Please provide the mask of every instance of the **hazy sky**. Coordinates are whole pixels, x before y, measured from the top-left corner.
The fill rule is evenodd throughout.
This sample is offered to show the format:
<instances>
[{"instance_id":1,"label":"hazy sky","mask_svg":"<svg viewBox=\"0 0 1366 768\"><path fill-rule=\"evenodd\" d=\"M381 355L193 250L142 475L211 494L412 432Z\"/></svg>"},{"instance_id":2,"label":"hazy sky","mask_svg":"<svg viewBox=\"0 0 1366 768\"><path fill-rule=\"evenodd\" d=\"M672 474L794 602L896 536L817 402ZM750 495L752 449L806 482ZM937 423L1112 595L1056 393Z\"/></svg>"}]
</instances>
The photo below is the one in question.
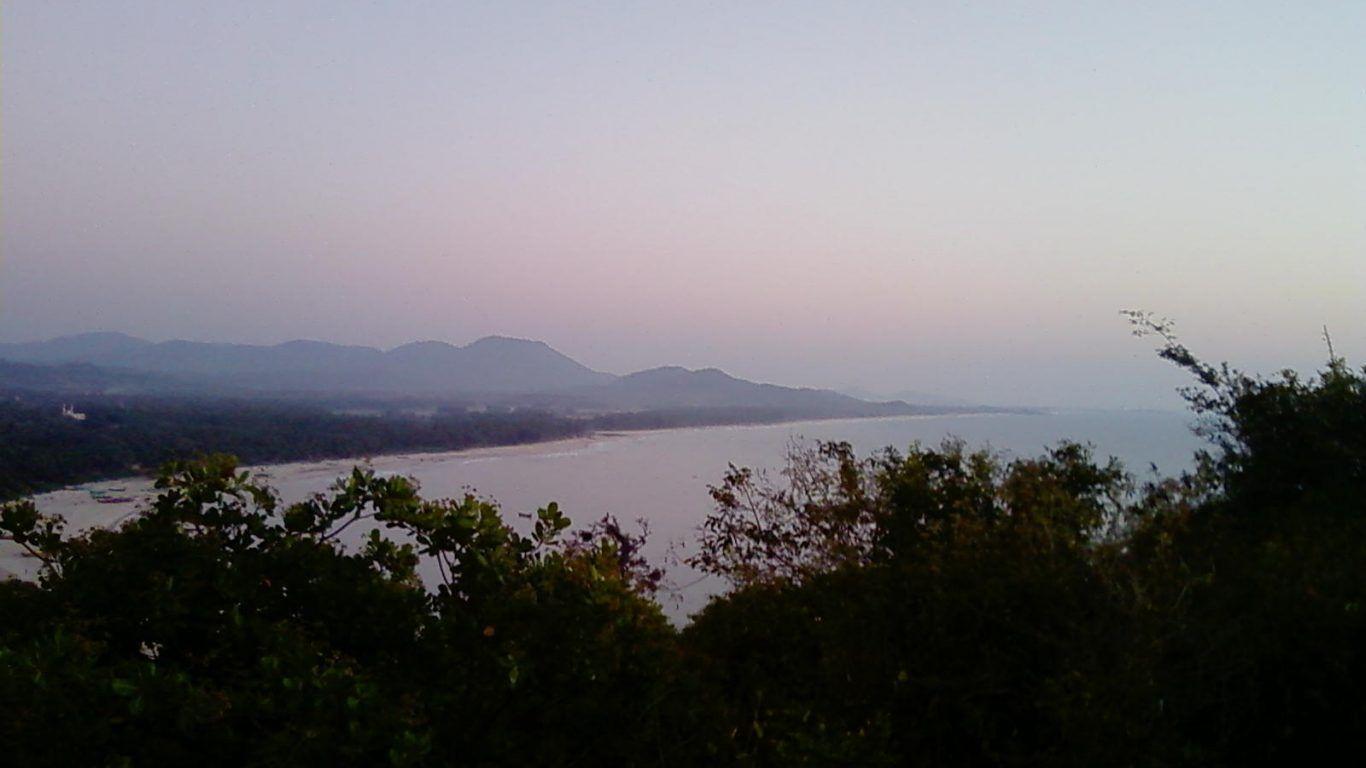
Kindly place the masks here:
<instances>
[{"instance_id":1,"label":"hazy sky","mask_svg":"<svg viewBox=\"0 0 1366 768\"><path fill-rule=\"evenodd\" d=\"M1366 355L1366 2L1339 3L756 3L82 2L7 0L0 11L0 340L24 340L101 328L151 337L272 343L300 337L386 346L427 337L461 343L491 333L540 338L593 367L620 372L668 363L722 367L740 376L796 384L930 390L1004 403L1168 404L1175 377L1127 332L1117 310L1141 306L1176 318L1196 351L1252 368L1311 364L1322 357L1320 326L1359 364Z\"/></svg>"}]
</instances>

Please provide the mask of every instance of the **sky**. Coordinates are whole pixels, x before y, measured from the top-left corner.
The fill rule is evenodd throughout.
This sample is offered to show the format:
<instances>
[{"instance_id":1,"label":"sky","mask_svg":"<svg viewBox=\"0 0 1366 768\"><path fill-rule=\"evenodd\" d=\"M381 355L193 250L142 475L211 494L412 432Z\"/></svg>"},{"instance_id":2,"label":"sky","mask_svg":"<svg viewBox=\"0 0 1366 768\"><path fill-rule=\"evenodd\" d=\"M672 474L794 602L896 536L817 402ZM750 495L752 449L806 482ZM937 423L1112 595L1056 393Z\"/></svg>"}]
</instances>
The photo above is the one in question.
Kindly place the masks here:
<instances>
[{"instance_id":1,"label":"sky","mask_svg":"<svg viewBox=\"0 0 1366 768\"><path fill-rule=\"evenodd\" d=\"M746 378L798 385L925 391L992 403L1166 408L1182 378L1129 333L1119 310L1139 307L1171 318L1196 353L1253 370L1312 368L1325 358L1322 328L1355 364L1366 360L1366 2L1263 3L577 2L76 2L13 0L0 4L0 341L113 329L148 338L270 343L302 338L388 347L423 338L463 343L491 333L540 339L594 368L620 373L665 364L719 367Z\"/></svg>"}]
</instances>

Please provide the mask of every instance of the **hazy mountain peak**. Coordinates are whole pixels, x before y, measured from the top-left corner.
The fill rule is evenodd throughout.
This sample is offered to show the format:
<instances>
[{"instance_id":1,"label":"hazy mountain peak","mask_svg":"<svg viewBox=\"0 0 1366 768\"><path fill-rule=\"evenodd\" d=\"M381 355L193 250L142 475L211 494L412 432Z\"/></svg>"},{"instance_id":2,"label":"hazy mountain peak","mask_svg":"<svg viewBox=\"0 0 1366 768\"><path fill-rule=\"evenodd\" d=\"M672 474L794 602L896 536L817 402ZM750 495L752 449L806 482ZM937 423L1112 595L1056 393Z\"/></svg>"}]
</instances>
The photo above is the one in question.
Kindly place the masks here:
<instances>
[{"instance_id":1,"label":"hazy mountain peak","mask_svg":"<svg viewBox=\"0 0 1366 768\"><path fill-rule=\"evenodd\" d=\"M910 407L904 404L871 404L827 390L788 387L756 383L735 377L720 369L712 367L693 370L679 366L661 366L623 376L604 389L604 401L617 407L641 409L678 408L757 408L776 413L836 415L883 415L910 412Z\"/></svg>"},{"instance_id":2,"label":"hazy mountain peak","mask_svg":"<svg viewBox=\"0 0 1366 768\"><path fill-rule=\"evenodd\" d=\"M789 388L741 380L713 366L694 370L679 366L663 366L620 377L590 369L541 341L498 335L486 336L461 347L439 340L415 341L384 352L370 347L346 346L302 338L271 346L173 341L154 344L116 333L89 334L26 345L0 345L0 359L44 363L87 363L133 372L168 375L203 386L232 387L258 391L395 393L469 397L564 393L589 407L622 410L649 408L762 408L773 413L833 415L892 412L829 391ZM94 374L86 372L80 380L95 380Z\"/></svg>"},{"instance_id":3,"label":"hazy mountain peak","mask_svg":"<svg viewBox=\"0 0 1366 768\"><path fill-rule=\"evenodd\" d=\"M62 336L47 341L0 345L0 357L21 362L43 363L93 362L107 356L115 356L132 353L144 348L153 346L151 342L119 332L101 331Z\"/></svg>"},{"instance_id":4,"label":"hazy mountain peak","mask_svg":"<svg viewBox=\"0 0 1366 768\"><path fill-rule=\"evenodd\" d=\"M275 345L275 349L286 350L329 349L334 348L348 348L345 346L322 341L305 339L294 339Z\"/></svg>"},{"instance_id":5,"label":"hazy mountain peak","mask_svg":"<svg viewBox=\"0 0 1366 768\"><path fill-rule=\"evenodd\" d=\"M47 343L76 342L130 343L141 346L151 344L152 342L117 331L92 331L58 337Z\"/></svg>"},{"instance_id":6,"label":"hazy mountain peak","mask_svg":"<svg viewBox=\"0 0 1366 768\"><path fill-rule=\"evenodd\" d=\"M697 369L691 372L696 376L712 379L737 380L737 378L718 368L712 367Z\"/></svg>"},{"instance_id":7,"label":"hazy mountain peak","mask_svg":"<svg viewBox=\"0 0 1366 768\"><path fill-rule=\"evenodd\" d=\"M393 348L388 352L393 353L454 350L458 348L446 342L435 340L425 340L410 342Z\"/></svg>"},{"instance_id":8,"label":"hazy mountain peak","mask_svg":"<svg viewBox=\"0 0 1366 768\"><path fill-rule=\"evenodd\" d=\"M466 349L489 347L502 347L506 348L519 347L530 347L552 349L549 345L542 341L501 335L489 335L476 340L466 345Z\"/></svg>"},{"instance_id":9,"label":"hazy mountain peak","mask_svg":"<svg viewBox=\"0 0 1366 768\"><path fill-rule=\"evenodd\" d=\"M690 369L682 366L672 365L667 365L643 370L630 374L623 378L642 380L680 380L684 379L698 381L742 381L720 369L712 367L699 369Z\"/></svg>"}]
</instances>

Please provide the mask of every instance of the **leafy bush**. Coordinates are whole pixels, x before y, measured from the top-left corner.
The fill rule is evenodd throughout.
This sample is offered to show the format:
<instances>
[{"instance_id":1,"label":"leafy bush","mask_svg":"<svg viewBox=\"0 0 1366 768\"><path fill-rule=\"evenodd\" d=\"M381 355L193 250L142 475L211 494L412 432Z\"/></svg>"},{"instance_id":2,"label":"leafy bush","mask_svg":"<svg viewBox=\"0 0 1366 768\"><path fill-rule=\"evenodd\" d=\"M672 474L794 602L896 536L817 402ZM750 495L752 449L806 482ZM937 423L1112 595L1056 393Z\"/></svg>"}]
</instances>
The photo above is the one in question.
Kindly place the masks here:
<instances>
[{"instance_id":1,"label":"leafy bush","mask_svg":"<svg viewBox=\"0 0 1366 768\"><path fill-rule=\"evenodd\" d=\"M858 459L844 443L795 448L780 478L734 467L712 492L717 508L704 525L692 566L727 579L732 591L711 603L685 630L682 641L721 715L710 738L730 760L744 764L1051 764L1209 765L1309 761L1355 743L1366 730L1366 658L1366 379L1336 357L1311 381L1287 372L1269 380L1202 363L1175 339L1169 323L1135 315L1138 332L1161 337L1160 355L1193 372L1197 384L1186 393L1212 446L1188 474L1139 486L1114 461L1099 463L1086 446L1064 443L1043 457L1011 462L953 441Z\"/></svg>"},{"instance_id":2,"label":"leafy bush","mask_svg":"<svg viewBox=\"0 0 1366 768\"><path fill-rule=\"evenodd\" d=\"M1227 765L1319 762L1359 743L1366 720L1366 377L1333 356L1320 376L1257 378L1199 362L1162 323L1139 314L1138 330L1161 337L1161 355L1195 374L1189 398L1211 443L1191 473L1142 485L1082 444L1063 443L1041 457L1012 461L953 441L860 457L842 443L795 446L781 476L733 467L712 491L715 503L688 563L729 584L685 629L674 630L654 600L662 573L640 555L642 540L610 518L576 532L552 503L521 534L485 499L422 500L411 481L356 470L324 495L286 506L224 456L167 466L151 509L119 528L71 536L27 501L0 506L0 537L42 560L38 582L0 582L0 734L15 765L740 765Z\"/></svg>"},{"instance_id":3,"label":"leafy bush","mask_svg":"<svg viewBox=\"0 0 1366 768\"><path fill-rule=\"evenodd\" d=\"M522 536L504 524L495 505L479 498L423 502L409 481L356 470L330 493L286 508L225 456L201 463L171 465L158 482L161 494L148 512L120 528L67 539L25 503L7 505L0 523L7 537L31 548L44 562L38 585L10 581L0 586L0 702L7 757L22 765L185 764L549 764L582 755L636 763L677 741L663 688L675 660L674 632L655 605L637 591L637 574L612 537L563 538L569 523L553 504L538 512L533 532ZM358 552L340 547L337 534L353 525L375 525ZM429 591L417 574L422 560L438 563L440 581Z\"/></svg>"}]
</instances>

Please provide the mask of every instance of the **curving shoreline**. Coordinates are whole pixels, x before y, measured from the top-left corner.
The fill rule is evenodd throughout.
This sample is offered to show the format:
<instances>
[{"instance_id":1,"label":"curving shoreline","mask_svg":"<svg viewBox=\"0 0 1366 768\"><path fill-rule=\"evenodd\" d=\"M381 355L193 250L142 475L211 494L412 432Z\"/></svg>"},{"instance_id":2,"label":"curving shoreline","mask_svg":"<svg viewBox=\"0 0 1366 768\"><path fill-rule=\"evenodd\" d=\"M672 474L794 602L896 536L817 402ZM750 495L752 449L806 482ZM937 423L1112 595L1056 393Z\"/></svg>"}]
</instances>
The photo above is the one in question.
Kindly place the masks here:
<instances>
[{"instance_id":1,"label":"curving shoreline","mask_svg":"<svg viewBox=\"0 0 1366 768\"><path fill-rule=\"evenodd\" d=\"M286 492L285 496L297 496L301 487L315 488L349 472L355 465L366 465L381 473L396 472L407 474L415 470L453 462L466 463L525 457L555 457L631 439L644 439L663 434L713 433L759 430L782 426L817 425L843 419L802 419L775 423L710 425L637 430L601 431L582 436L444 451L391 453L369 456L245 465L241 468L259 476L264 483ZM60 515L66 520L68 532L77 532L101 526L113 526L135 514L156 495L152 476L128 476L82 483L32 496L42 513ZM34 563L15 545L0 541L0 579L8 573L24 577L35 573ZM859 422L906 422L946 418L961 419L1002 415L998 413L963 413L959 414L916 414L848 419ZM128 500L110 502L110 497Z\"/></svg>"}]
</instances>

